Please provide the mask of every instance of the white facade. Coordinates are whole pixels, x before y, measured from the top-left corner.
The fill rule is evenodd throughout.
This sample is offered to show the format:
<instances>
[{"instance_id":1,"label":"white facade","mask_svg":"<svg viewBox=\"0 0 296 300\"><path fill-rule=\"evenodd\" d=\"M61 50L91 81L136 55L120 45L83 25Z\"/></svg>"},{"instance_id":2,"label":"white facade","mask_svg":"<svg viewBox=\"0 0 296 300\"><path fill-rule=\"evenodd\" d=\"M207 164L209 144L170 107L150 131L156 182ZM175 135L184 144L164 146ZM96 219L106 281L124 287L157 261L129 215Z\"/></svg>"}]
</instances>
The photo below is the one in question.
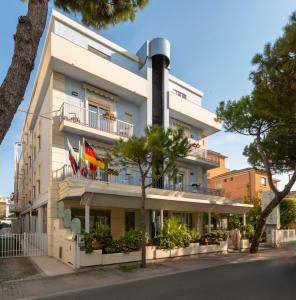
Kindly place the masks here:
<instances>
[{"instance_id":1,"label":"white facade","mask_svg":"<svg viewBox=\"0 0 296 300\"><path fill-rule=\"evenodd\" d=\"M69 165L67 139L77 151L79 143L84 138L92 144L99 156L104 157L116 139L142 135L146 126L153 124L153 68L153 56L164 55L169 65L169 43L165 39L146 41L137 54L133 54L57 12L54 11L51 18L39 66L34 85L28 114L22 134L22 153L17 165L16 188L14 197L15 209L21 219L21 231L48 232L48 251L50 255L54 252L53 223L57 216L58 203L63 201L66 208L70 209L73 216L85 208L85 198L91 193L95 195L88 204L96 211L94 218L102 217L102 210L107 216L111 225L111 233L116 237L121 235L125 225L124 216L128 211L135 212L135 225L139 221L138 192L139 179L136 173L124 171L117 178L108 178L108 188L102 174L98 174L96 180L73 177ZM207 190L207 169L218 167L218 162L207 157L207 136L221 130L221 125L215 115L202 107L202 92L170 74L170 67L166 66L163 72L162 99L163 111L159 113L163 118L163 127L182 127L196 148L188 157L179 162L180 180L177 191L167 190L161 196L158 189L151 189L148 194L149 210L180 212L190 214L193 228L200 226L200 212L246 212L251 206L231 202L222 197L211 195L214 191ZM106 114L113 117L110 119L106 118Z\"/></svg>"}]
</instances>

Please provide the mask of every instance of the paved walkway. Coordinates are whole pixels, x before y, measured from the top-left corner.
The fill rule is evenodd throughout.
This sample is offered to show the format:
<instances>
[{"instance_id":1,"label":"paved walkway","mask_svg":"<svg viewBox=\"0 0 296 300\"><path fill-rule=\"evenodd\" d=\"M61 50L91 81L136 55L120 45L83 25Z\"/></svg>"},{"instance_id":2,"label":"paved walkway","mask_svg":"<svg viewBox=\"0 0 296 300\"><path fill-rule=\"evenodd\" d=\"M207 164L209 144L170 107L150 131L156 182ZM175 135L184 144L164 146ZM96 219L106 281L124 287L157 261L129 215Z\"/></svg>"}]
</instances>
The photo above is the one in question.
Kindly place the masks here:
<instances>
[{"instance_id":1,"label":"paved walkway","mask_svg":"<svg viewBox=\"0 0 296 300\"><path fill-rule=\"evenodd\" d=\"M86 268L66 275L62 275L31 280L27 280L4 283L0 288L0 299L41 299L47 295L62 294L70 291L81 290L98 287L108 286L120 283L130 282L142 279L159 277L177 273L208 268L228 264L233 264L258 260L264 260L273 258L279 255L282 257L295 255L295 251L284 249L278 249L276 250L264 250L255 255L247 253L213 254L196 255L187 257L164 260L160 260L149 263L147 269L141 269L137 263L126 264L120 266L116 265L112 266Z\"/></svg>"},{"instance_id":2,"label":"paved walkway","mask_svg":"<svg viewBox=\"0 0 296 300\"><path fill-rule=\"evenodd\" d=\"M48 276L55 276L68 274L76 272L74 270L65 264L52 257L46 256L39 256L37 257L32 257L30 258L34 265L39 269L40 273L45 275Z\"/></svg>"}]
</instances>

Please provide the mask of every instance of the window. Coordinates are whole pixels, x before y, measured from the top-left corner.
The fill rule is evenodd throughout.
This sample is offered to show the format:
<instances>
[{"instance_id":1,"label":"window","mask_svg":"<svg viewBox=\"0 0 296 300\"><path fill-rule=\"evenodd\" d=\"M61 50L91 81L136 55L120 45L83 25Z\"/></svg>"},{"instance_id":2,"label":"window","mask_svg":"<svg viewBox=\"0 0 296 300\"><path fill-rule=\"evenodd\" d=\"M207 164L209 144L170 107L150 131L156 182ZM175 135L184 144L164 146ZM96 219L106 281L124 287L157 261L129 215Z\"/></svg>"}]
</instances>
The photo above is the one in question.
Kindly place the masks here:
<instances>
[{"instance_id":1,"label":"window","mask_svg":"<svg viewBox=\"0 0 296 300\"><path fill-rule=\"evenodd\" d=\"M34 146L33 149L33 160L37 159L36 158L36 146Z\"/></svg>"},{"instance_id":2,"label":"window","mask_svg":"<svg viewBox=\"0 0 296 300\"><path fill-rule=\"evenodd\" d=\"M103 105L89 104L89 126L100 130L109 132L110 130L111 121L106 118L103 116L107 113L110 113L110 108L106 106Z\"/></svg>"},{"instance_id":3,"label":"window","mask_svg":"<svg viewBox=\"0 0 296 300\"><path fill-rule=\"evenodd\" d=\"M31 156L28 157L29 161L29 168L31 168L32 164L32 160Z\"/></svg>"},{"instance_id":4,"label":"window","mask_svg":"<svg viewBox=\"0 0 296 300\"><path fill-rule=\"evenodd\" d=\"M43 229L43 233L47 233L47 207L46 205L42 207L42 211L43 217L42 219L43 223L43 227L42 225Z\"/></svg>"},{"instance_id":5,"label":"window","mask_svg":"<svg viewBox=\"0 0 296 300\"><path fill-rule=\"evenodd\" d=\"M37 198L36 197L36 187L34 184L33 189L33 199Z\"/></svg>"},{"instance_id":6,"label":"window","mask_svg":"<svg viewBox=\"0 0 296 300\"><path fill-rule=\"evenodd\" d=\"M175 94L179 96L184 99L187 99L187 95L175 89L174 90Z\"/></svg>"},{"instance_id":7,"label":"window","mask_svg":"<svg viewBox=\"0 0 296 300\"><path fill-rule=\"evenodd\" d=\"M106 224L110 226L110 211L100 210L96 210L90 209L90 229L95 227L98 224ZM78 209L72 208L71 211L72 218L79 218L81 222L81 227L84 231L85 227L85 210L83 209Z\"/></svg>"},{"instance_id":8,"label":"window","mask_svg":"<svg viewBox=\"0 0 296 300\"><path fill-rule=\"evenodd\" d=\"M188 228L188 229L192 229L192 213L173 213L173 216L177 217L181 223L185 224Z\"/></svg>"},{"instance_id":9,"label":"window","mask_svg":"<svg viewBox=\"0 0 296 300\"><path fill-rule=\"evenodd\" d=\"M36 180L37 190L37 191L38 196L41 192L40 180Z\"/></svg>"},{"instance_id":10,"label":"window","mask_svg":"<svg viewBox=\"0 0 296 300\"><path fill-rule=\"evenodd\" d=\"M232 177L229 179L232 181L235 179Z\"/></svg>"},{"instance_id":11,"label":"window","mask_svg":"<svg viewBox=\"0 0 296 300\"><path fill-rule=\"evenodd\" d=\"M266 177L261 177L260 181L261 185L262 186L266 187L267 186L267 182Z\"/></svg>"},{"instance_id":12,"label":"window","mask_svg":"<svg viewBox=\"0 0 296 300\"><path fill-rule=\"evenodd\" d=\"M125 112L125 122L132 124L133 124L133 115L131 113Z\"/></svg>"},{"instance_id":13,"label":"window","mask_svg":"<svg viewBox=\"0 0 296 300\"><path fill-rule=\"evenodd\" d=\"M41 136L40 133L37 137L38 149L39 152L41 149Z\"/></svg>"},{"instance_id":14,"label":"window","mask_svg":"<svg viewBox=\"0 0 296 300\"><path fill-rule=\"evenodd\" d=\"M184 187L184 174L182 173L178 173L176 174L175 183L175 189L179 191L183 191Z\"/></svg>"},{"instance_id":15,"label":"window","mask_svg":"<svg viewBox=\"0 0 296 300\"><path fill-rule=\"evenodd\" d=\"M185 137L189 138L190 136L190 126L183 123L179 122L175 120L172 120L171 123L170 127L173 129L179 130L177 129L182 129Z\"/></svg>"},{"instance_id":16,"label":"window","mask_svg":"<svg viewBox=\"0 0 296 300\"><path fill-rule=\"evenodd\" d=\"M130 230L135 229L135 212L126 212L125 215L125 231L129 231Z\"/></svg>"},{"instance_id":17,"label":"window","mask_svg":"<svg viewBox=\"0 0 296 300\"><path fill-rule=\"evenodd\" d=\"M224 182L227 182L227 179L224 179Z\"/></svg>"}]
</instances>

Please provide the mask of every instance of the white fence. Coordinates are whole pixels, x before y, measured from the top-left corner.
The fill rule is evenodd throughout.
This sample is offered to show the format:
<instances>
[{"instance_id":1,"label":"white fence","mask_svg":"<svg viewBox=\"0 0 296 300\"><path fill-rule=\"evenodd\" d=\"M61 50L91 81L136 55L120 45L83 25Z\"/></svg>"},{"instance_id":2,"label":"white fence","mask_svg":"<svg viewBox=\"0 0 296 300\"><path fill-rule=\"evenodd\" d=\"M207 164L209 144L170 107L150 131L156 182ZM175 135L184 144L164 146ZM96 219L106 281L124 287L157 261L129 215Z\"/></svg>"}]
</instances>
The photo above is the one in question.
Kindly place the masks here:
<instances>
[{"instance_id":1,"label":"white fence","mask_svg":"<svg viewBox=\"0 0 296 300\"><path fill-rule=\"evenodd\" d=\"M276 246L283 243L287 243L296 240L295 230L293 229L288 229L286 230L272 230L272 245Z\"/></svg>"},{"instance_id":2,"label":"white fence","mask_svg":"<svg viewBox=\"0 0 296 300\"><path fill-rule=\"evenodd\" d=\"M28 233L18 234L13 233L9 234L0 234L0 258L15 257L40 256L47 255L47 234L43 233Z\"/></svg>"}]
</instances>

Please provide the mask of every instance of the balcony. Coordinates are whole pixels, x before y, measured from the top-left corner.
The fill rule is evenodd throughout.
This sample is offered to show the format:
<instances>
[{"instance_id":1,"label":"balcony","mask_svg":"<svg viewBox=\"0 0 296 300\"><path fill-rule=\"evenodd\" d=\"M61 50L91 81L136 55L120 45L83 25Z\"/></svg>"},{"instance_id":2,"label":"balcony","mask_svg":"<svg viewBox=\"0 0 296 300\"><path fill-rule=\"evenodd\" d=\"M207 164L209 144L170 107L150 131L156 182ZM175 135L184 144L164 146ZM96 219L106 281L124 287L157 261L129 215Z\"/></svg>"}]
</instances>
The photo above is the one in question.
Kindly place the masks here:
<instances>
[{"instance_id":1,"label":"balcony","mask_svg":"<svg viewBox=\"0 0 296 300\"><path fill-rule=\"evenodd\" d=\"M216 157L208 155L208 150L204 149L200 149L195 147L192 147L189 152L188 156L185 158L188 159L193 160L199 164L201 164L204 168L209 169L219 167L220 163L218 157Z\"/></svg>"},{"instance_id":2,"label":"balcony","mask_svg":"<svg viewBox=\"0 0 296 300\"><path fill-rule=\"evenodd\" d=\"M76 133L95 138L99 136L103 139L108 140L124 138L128 138L132 136L134 131L134 125L120 120L116 118L116 116L108 113L102 114L97 113L87 109L83 108L64 102L60 109L60 131L64 130L67 131Z\"/></svg>"},{"instance_id":3,"label":"balcony","mask_svg":"<svg viewBox=\"0 0 296 300\"><path fill-rule=\"evenodd\" d=\"M22 205L19 203L10 203L9 206L9 211L12 213L18 213L22 211L23 209Z\"/></svg>"},{"instance_id":4,"label":"balcony","mask_svg":"<svg viewBox=\"0 0 296 300\"><path fill-rule=\"evenodd\" d=\"M123 185L140 186L140 178L130 174L122 174L122 173L117 176L111 175L107 175L104 171L100 170L94 175L86 178L82 176L78 173L74 175L71 166L65 164L62 168L54 172L53 178L59 181L65 180L67 178L72 178L84 180L90 180L98 182L105 184L114 184ZM151 184L150 189L153 189L171 191L190 193L222 197L223 195L221 190L201 187L199 184L186 185L182 184L175 184L171 182L165 178L164 180L153 181L152 185L152 179L148 178L145 185Z\"/></svg>"},{"instance_id":5,"label":"balcony","mask_svg":"<svg viewBox=\"0 0 296 300\"><path fill-rule=\"evenodd\" d=\"M169 101L170 117L192 125L192 126L203 130L203 134L206 136L210 135L221 130L222 127L220 122L216 119L216 115L192 101L183 98L179 96L174 93L170 92L169 95Z\"/></svg>"}]
</instances>

